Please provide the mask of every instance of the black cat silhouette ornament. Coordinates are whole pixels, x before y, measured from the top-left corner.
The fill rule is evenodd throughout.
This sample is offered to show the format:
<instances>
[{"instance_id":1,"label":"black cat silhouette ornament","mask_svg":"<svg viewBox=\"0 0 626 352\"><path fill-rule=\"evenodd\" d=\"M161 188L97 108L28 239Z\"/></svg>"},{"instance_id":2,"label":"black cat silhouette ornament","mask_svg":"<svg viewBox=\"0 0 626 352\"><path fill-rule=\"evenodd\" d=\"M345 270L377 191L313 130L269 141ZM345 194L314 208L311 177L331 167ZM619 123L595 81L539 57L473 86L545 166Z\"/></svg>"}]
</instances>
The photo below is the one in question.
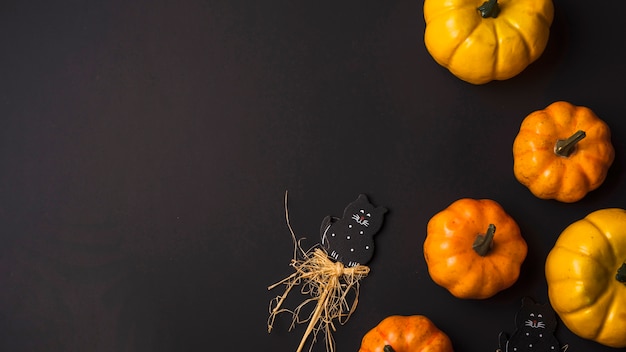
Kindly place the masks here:
<instances>
[{"instance_id":1,"label":"black cat silhouette ornament","mask_svg":"<svg viewBox=\"0 0 626 352\"><path fill-rule=\"evenodd\" d=\"M357 199L346 207L342 218L337 218L329 216L325 217L322 223L321 232L322 244L326 249L329 255L333 260L341 262L346 266L351 267L361 264L367 264L373 256L374 248L374 242L373 237L378 231L382 225L384 214L388 211L383 207L374 207L365 195L361 194Z\"/></svg>"},{"instance_id":2,"label":"black cat silhouette ornament","mask_svg":"<svg viewBox=\"0 0 626 352\"><path fill-rule=\"evenodd\" d=\"M499 340L500 347L497 351L502 352L562 352L568 350L566 344L561 351L559 343L554 334L556 328L557 322L556 316L549 304L539 304L535 302L529 297L522 298L522 306L515 316L516 329L508 340L504 333L500 333Z\"/></svg>"},{"instance_id":3,"label":"black cat silhouette ornament","mask_svg":"<svg viewBox=\"0 0 626 352\"><path fill-rule=\"evenodd\" d=\"M315 343L319 330L324 332L327 351L334 351L334 341L331 334L335 329L334 320L344 325L356 308L358 300L360 280L368 274L370 269L365 264L371 260L374 250L374 235L381 229L386 208L373 206L365 195L361 195L346 207L342 218L328 216L321 222L321 243L306 251L302 249L290 224L287 207L287 193L285 193L285 209L287 224L294 241L294 257L290 264L296 271L286 278L268 287L268 291L280 285L286 285L284 293L270 301L270 315L268 319L268 333L272 330L275 318L279 313L291 313L292 320L289 330L301 323L308 323L302 339L296 351L301 352L307 340L311 334ZM281 308L293 286L302 285L301 293L311 295L293 310ZM314 301L316 306L311 313L307 312L305 317L300 316L300 311Z\"/></svg>"}]
</instances>

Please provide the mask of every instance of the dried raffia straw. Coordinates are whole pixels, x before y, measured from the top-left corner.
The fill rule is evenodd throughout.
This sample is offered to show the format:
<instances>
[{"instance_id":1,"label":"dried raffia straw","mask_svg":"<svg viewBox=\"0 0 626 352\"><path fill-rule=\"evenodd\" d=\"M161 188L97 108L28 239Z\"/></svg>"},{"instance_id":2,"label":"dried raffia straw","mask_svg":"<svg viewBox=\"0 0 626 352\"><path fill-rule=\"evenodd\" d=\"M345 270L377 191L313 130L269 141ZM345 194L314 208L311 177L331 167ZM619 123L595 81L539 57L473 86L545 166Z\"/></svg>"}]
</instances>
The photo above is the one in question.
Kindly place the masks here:
<instances>
[{"instance_id":1,"label":"dried raffia straw","mask_svg":"<svg viewBox=\"0 0 626 352\"><path fill-rule=\"evenodd\" d=\"M296 271L284 279L268 287L268 291L283 284L287 287L283 294L276 297L270 302L270 315L268 319L268 333L272 330L275 318L279 314L285 312L292 314L292 321L288 331L290 331L298 324L309 323L298 347L297 352L302 351L309 335L313 334L313 342L308 350L311 350L320 330L324 332L326 344L326 350L331 352L335 351L332 331L336 331L333 320L337 320L341 325L345 324L355 310L358 302L360 280L369 274L370 268L364 265L358 265L354 267L345 267L342 263L331 261L323 247L314 247L306 251L301 247L290 224L287 203L287 192L285 192L285 212L287 225L294 241L294 256L290 264ZM292 288L302 284L301 293L311 296L292 310L281 307ZM301 309L316 301L314 310L306 317L300 317ZM350 292L354 292L354 297L351 301L348 296Z\"/></svg>"}]
</instances>

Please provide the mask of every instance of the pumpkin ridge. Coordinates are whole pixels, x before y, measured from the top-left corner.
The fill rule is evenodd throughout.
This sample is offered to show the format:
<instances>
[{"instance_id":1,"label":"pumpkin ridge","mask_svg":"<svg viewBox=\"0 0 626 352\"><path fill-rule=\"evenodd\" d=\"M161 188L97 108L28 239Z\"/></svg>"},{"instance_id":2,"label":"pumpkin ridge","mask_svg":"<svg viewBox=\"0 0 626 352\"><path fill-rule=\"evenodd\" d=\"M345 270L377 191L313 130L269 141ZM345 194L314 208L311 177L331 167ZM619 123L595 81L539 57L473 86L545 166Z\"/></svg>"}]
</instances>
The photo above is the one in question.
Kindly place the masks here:
<instances>
[{"instance_id":1,"label":"pumpkin ridge","mask_svg":"<svg viewBox=\"0 0 626 352\"><path fill-rule=\"evenodd\" d=\"M535 182L544 178L544 172L550 168L550 160L546 158L541 158L542 164L538 163L532 167L529 168L527 167L521 170L521 174L527 181L527 186L532 187ZM555 189L550 189L551 194L555 193ZM530 151L530 153L536 153L539 149L538 150Z\"/></svg>"},{"instance_id":2,"label":"pumpkin ridge","mask_svg":"<svg viewBox=\"0 0 626 352\"><path fill-rule=\"evenodd\" d=\"M488 291L491 287L501 287L506 288L506 285L502 285L503 281L499 271L495 273L491 271L491 267L495 267L490 259L487 259L486 262L482 262L481 266L483 274L481 276L483 284L481 286L480 295L483 297L484 291Z\"/></svg>"},{"instance_id":3,"label":"pumpkin ridge","mask_svg":"<svg viewBox=\"0 0 626 352\"><path fill-rule=\"evenodd\" d=\"M614 290L605 290L595 301L591 301L588 306L586 305L570 313L578 312L589 307L593 305L600 304L600 300L609 300L615 302L614 296L615 294ZM594 338L596 338L599 336L606 326L606 319L601 319L600 324L593 334ZM607 309L602 312L602 315L606 315L612 306L612 303Z\"/></svg>"},{"instance_id":4,"label":"pumpkin ridge","mask_svg":"<svg viewBox=\"0 0 626 352\"><path fill-rule=\"evenodd\" d=\"M554 145L549 146L551 147L546 146L542 143L534 143L538 140L540 141L546 138L544 133L537 133L535 129L531 127L522 126L517 135L525 138L518 137L518 140L522 141L517 143L523 143L524 148L516 148L518 149L522 149L526 152L532 153L536 151L544 151L553 150Z\"/></svg>"},{"instance_id":5,"label":"pumpkin ridge","mask_svg":"<svg viewBox=\"0 0 626 352\"><path fill-rule=\"evenodd\" d=\"M615 290L611 289L610 286L608 288L600 292L600 294L595 297L595 299L590 301L589 304L583 306L576 310L576 312L580 311L587 308L591 306L600 304L603 300L615 301L614 297L615 295ZM601 329L605 322L604 319L602 324L601 324L599 328L596 332L596 337ZM605 314L610 310L611 305L610 304L608 309L602 312Z\"/></svg>"},{"instance_id":6,"label":"pumpkin ridge","mask_svg":"<svg viewBox=\"0 0 626 352\"><path fill-rule=\"evenodd\" d=\"M551 27L552 21L553 20L548 19L543 12L544 11L535 11L531 12L534 17L538 18L543 25L549 29ZM523 7L523 5L518 5L516 6L516 2L511 2L507 4L510 6L517 7ZM521 11L523 10L519 10L517 11Z\"/></svg>"},{"instance_id":7,"label":"pumpkin ridge","mask_svg":"<svg viewBox=\"0 0 626 352\"><path fill-rule=\"evenodd\" d=\"M475 31L479 28L482 23L482 21L478 21L477 23L467 35L465 38L465 40L461 41L455 46L450 50L451 54L446 62L451 63L457 52L460 46L467 41L467 39L473 35Z\"/></svg>"},{"instance_id":8,"label":"pumpkin ridge","mask_svg":"<svg viewBox=\"0 0 626 352\"><path fill-rule=\"evenodd\" d=\"M433 332L429 338L424 342L423 347L417 352L421 352L426 350L431 347L431 343L437 338L439 338L440 334L436 332Z\"/></svg>"},{"instance_id":9,"label":"pumpkin ridge","mask_svg":"<svg viewBox=\"0 0 626 352\"><path fill-rule=\"evenodd\" d=\"M605 290L607 291L611 291L609 299L611 303L607 308L605 312L604 313L605 317L608 313L614 311L615 307L613 306L617 305L619 300L614 299L615 294L615 290ZM598 329L595 334L595 337L598 337L602 335L604 331L607 327L607 319L601 319L601 323Z\"/></svg>"},{"instance_id":10,"label":"pumpkin ridge","mask_svg":"<svg viewBox=\"0 0 626 352\"><path fill-rule=\"evenodd\" d=\"M462 8L467 7L470 5L466 5L464 6L448 6L439 10L435 13L433 13L429 14L429 18L427 20L425 17L425 23L428 24L435 18L439 17L443 15L449 16L449 13L452 12L459 11L459 9L464 9ZM428 11L431 12L432 10Z\"/></svg>"},{"instance_id":11,"label":"pumpkin ridge","mask_svg":"<svg viewBox=\"0 0 626 352\"><path fill-rule=\"evenodd\" d=\"M596 187L591 187L594 186L599 186L594 183L592 179L593 177L593 170L589 170L587 167L583 167L580 163L576 164L577 172L581 177L581 181L584 181L584 188L587 189L592 190L598 188ZM581 184L577 184L578 187Z\"/></svg>"},{"instance_id":12,"label":"pumpkin ridge","mask_svg":"<svg viewBox=\"0 0 626 352\"><path fill-rule=\"evenodd\" d=\"M598 232L603 236L600 237L604 240L604 244L608 246L611 250L610 252L612 257L610 262L617 262L618 255L615 251L614 247L609 239L609 238L606 237L605 233L597 223L586 217L586 221L593 225ZM612 270L612 266L611 268L607 268L608 270ZM624 259L619 259L622 260Z\"/></svg>"},{"instance_id":13,"label":"pumpkin ridge","mask_svg":"<svg viewBox=\"0 0 626 352\"><path fill-rule=\"evenodd\" d=\"M613 163L614 159L614 151L613 153L613 157L609 156L610 153L607 152L603 153L596 153L595 150L591 152L590 152L586 150L581 150L581 157L584 156L584 158L595 163L600 164L604 164L608 162ZM597 148L600 149L605 149L603 148ZM598 142L601 143L603 142Z\"/></svg>"},{"instance_id":14,"label":"pumpkin ridge","mask_svg":"<svg viewBox=\"0 0 626 352\"><path fill-rule=\"evenodd\" d=\"M606 272L611 272L613 268L611 267L607 267L604 263L600 261L590 253L585 253L581 252L579 248L572 248L566 247L562 245L558 245L559 249L567 252L576 256L583 256L587 258L589 258L599 266L606 270L608 271ZM612 255L614 256L613 261L615 260L615 255L616 254L611 251Z\"/></svg>"},{"instance_id":15,"label":"pumpkin ridge","mask_svg":"<svg viewBox=\"0 0 626 352\"><path fill-rule=\"evenodd\" d=\"M497 275L492 275L492 279L489 281L493 280L493 277L497 277L497 281L498 281L497 285L500 286L505 286L504 283L508 281L504 279L506 275L501 269L493 260L489 260L489 262L492 268L490 269L497 273Z\"/></svg>"},{"instance_id":16,"label":"pumpkin ridge","mask_svg":"<svg viewBox=\"0 0 626 352\"><path fill-rule=\"evenodd\" d=\"M545 17L545 16L542 12L538 12L534 15L538 18L539 18L543 25L549 29L551 27L552 21Z\"/></svg>"},{"instance_id":17,"label":"pumpkin ridge","mask_svg":"<svg viewBox=\"0 0 626 352\"><path fill-rule=\"evenodd\" d=\"M524 48L526 53L527 62L531 64L532 60L531 47L528 40L525 36L523 32L512 22L511 18L504 18L506 19L502 22L507 24L510 28L516 32L520 38L522 38L521 42L524 44Z\"/></svg>"},{"instance_id":18,"label":"pumpkin ridge","mask_svg":"<svg viewBox=\"0 0 626 352\"><path fill-rule=\"evenodd\" d=\"M528 154L544 153L545 152L551 151L551 149L547 147L543 146L538 143L534 144L528 142L521 145L521 141L520 143L516 145L513 151L514 157L514 162L519 160L522 157ZM532 167L535 168L537 167Z\"/></svg>"},{"instance_id":19,"label":"pumpkin ridge","mask_svg":"<svg viewBox=\"0 0 626 352\"><path fill-rule=\"evenodd\" d=\"M572 310L567 311L567 314L575 314L595 305L600 304L600 301L604 299L607 295L607 291L612 291L614 290L605 290L598 296L597 296L595 300L591 300L585 304L579 306ZM573 280L569 279L568 281L572 281L577 282L584 281L582 280ZM598 331L602 330L600 328L596 331L595 336L597 336L598 335ZM602 323L601 326L603 325Z\"/></svg>"},{"instance_id":20,"label":"pumpkin ridge","mask_svg":"<svg viewBox=\"0 0 626 352\"><path fill-rule=\"evenodd\" d=\"M577 186L579 184L576 182L563 182L559 183L556 183L555 187L552 188L550 194L555 199L562 201L566 201L571 198L578 198L580 191ZM570 173L576 178L580 181L586 181L586 174L578 174L575 172L580 172L580 169L575 169L579 166L571 166L564 165L560 171L561 178ZM548 193L545 190L544 193Z\"/></svg>"},{"instance_id":21,"label":"pumpkin ridge","mask_svg":"<svg viewBox=\"0 0 626 352\"><path fill-rule=\"evenodd\" d=\"M480 261L479 265L481 272L479 276L478 275L478 279L480 279L480 285L475 285L472 289L473 292L475 292L474 295L475 297L477 291L478 295L482 295L485 288L486 288L491 285L490 278L487 278L487 274L484 262ZM470 274L472 271L467 270Z\"/></svg>"},{"instance_id":22,"label":"pumpkin ridge","mask_svg":"<svg viewBox=\"0 0 626 352\"><path fill-rule=\"evenodd\" d=\"M472 260L468 265L463 268L465 268L463 272L458 274L453 279L447 280L451 284L448 291L452 292L456 292L461 291L466 295L468 291L467 288L463 288L468 285L463 282L468 274L473 272L472 268L476 265L476 261ZM484 273L484 268L481 264L481 269L483 269L483 272L480 277L482 277ZM473 291L473 287L471 290Z\"/></svg>"},{"instance_id":23,"label":"pumpkin ridge","mask_svg":"<svg viewBox=\"0 0 626 352\"><path fill-rule=\"evenodd\" d=\"M501 46L500 44L499 37L498 25L495 23L500 23L495 21L491 21L491 28L494 35L494 38L495 46L493 50L494 53L493 58L494 56L493 64L491 72L492 75L496 76L496 78L500 78L501 77L497 77L498 68L498 64L500 60L499 50Z\"/></svg>"}]
</instances>

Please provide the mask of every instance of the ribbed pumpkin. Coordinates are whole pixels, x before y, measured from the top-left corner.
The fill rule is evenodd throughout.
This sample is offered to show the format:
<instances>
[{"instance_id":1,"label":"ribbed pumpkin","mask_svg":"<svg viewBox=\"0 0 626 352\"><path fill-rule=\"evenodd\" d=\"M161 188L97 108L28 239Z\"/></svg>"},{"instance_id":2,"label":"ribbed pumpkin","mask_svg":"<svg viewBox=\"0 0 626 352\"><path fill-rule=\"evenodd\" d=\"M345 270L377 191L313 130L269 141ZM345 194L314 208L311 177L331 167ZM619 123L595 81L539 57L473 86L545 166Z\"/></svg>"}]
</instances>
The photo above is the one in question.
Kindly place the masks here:
<instances>
[{"instance_id":1,"label":"ribbed pumpkin","mask_svg":"<svg viewBox=\"0 0 626 352\"><path fill-rule=\"evenodd\" d=\"M452 344L448 336L436 326L430 319L423 315L415 315L409 316L393 315L384 319L363 337L359 352L414 352L418 351L427 352L453 352Z\"/></svg>"},{"instance_id":2,"label":"ribbed pumpkin","mask_svg":"<svg viewBox=\"0 0 626 352\"><path fill-rule=\"evenodd\" d=\"M569 225L560 235L547 258L545 267L549 298L554 309L566 326L578 336L612 347L626 347L626 210L617 208L609 208L595 211L589 214L584 218Z\"/></svg>"},{"instance_id":3,"label":"ribbed pumpkin","mask_svg":"<svg viewBox=\"0 0 626 352\"><path fill-rule=\"evenodd\" d=\"M456 201L430 219L427 226L427 235L422 247L430 276L436 283L445 288L456 297L470 299L482 299L490 297L514 284L519 277L521 266L527 254L527 245L515 220L494 200L464 198Z\"/></svg>"},{"instance_id":4,"label":"ribbed pumpkin","mask_svg":"<svg viewBox=\"0 0 626 352\"><path fill-rule=\"evenodd\" d=\"M543 199L553 199L569 203L579 201L589 192L596 189L603 183L614 160L615 153L611 141L611 134L608 125L603 121L589 108L582 106L577 106L565 101L557 101L542 110L535 111L524 118L513 144L514 174L518 181L527 187L537 197Z\"/></svg>"},{"instance_id":5,"label":"ribbed pumpkin","mask_svg":"<svg viewBox=\"0 0 626 352\"><path fill-rule=\"evenodd\" d=\"M552 0L455 0L425 0L423 10L426 24L424 38L426 48L436 62L445 67L458 78L473 84L483 84L491 81L508 79L520 73L530 64L539 58L547 45L554 12Z\"/></svg>"}]
</instances>

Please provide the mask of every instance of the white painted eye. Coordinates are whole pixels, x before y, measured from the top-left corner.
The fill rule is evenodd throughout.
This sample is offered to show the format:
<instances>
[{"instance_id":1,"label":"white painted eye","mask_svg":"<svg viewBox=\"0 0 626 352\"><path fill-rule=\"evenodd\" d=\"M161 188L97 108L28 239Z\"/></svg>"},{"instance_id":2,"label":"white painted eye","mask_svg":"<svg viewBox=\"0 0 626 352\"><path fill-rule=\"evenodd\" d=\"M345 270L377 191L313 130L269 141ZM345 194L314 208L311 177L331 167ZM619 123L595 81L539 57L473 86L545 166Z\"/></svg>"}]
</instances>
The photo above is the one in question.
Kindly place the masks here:
<instances>
[{"instance_id":1,"label":"white painted eye","mask_svg":"<svg viewBox=\"0 0 626 352\"><path fill-rule=\"evenodd\" d=\"M533 317L534 317L534 313L530 313L530 316Z\"/></svg>"},{"instance_id":2,"label":"white painted eye","mask_svg":"<svg viewBox=\"0 0 626 352\"><path fill-rule=\"evenodd\" d=\"M541 318L542 318L542 314L538 314L538 317Z\"/></svg>"},{"instance_id":3,"label":"white painted eye","mask_svg":"<svg viewBox=\"0 0 626 352\"><path fill-rule=\"evenodd\" d=\"M371 214L369 213L365 214L369 217L371 217Z\"/></svg>"},{"instance_id":4,"label":"white painted eye","mask_svg":"<svg viewBox=\"0 0 626 352\"><path fill-rule=\"evenodd\" d=\"M360 212L363 213L364 213L364 210L361 209Z\"/></svg>"}]
</instances>

